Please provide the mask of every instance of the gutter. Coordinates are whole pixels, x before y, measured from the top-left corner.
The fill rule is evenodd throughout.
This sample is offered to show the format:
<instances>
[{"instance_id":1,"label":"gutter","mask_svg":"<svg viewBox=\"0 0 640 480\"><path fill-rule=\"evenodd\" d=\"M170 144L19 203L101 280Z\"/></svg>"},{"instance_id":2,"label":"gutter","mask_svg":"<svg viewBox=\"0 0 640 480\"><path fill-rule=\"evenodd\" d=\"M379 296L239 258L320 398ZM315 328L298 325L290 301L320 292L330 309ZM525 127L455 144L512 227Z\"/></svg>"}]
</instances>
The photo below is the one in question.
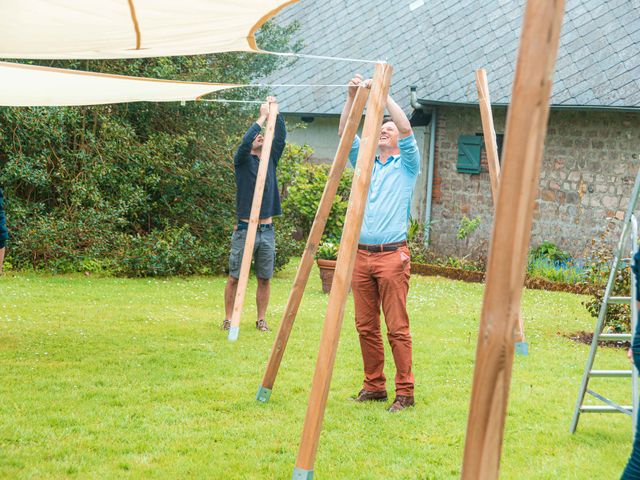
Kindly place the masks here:
<instances>
[{"instance_id":1,"label":"gutter","mask_svg":"<svg viewBox=\"0 0 640 480\"><path fill-rule=\"evenodd\" d=\"M431 111L428 162L427 185L427 195L425 212L424 225L425 245L429 247L430 241L430 234L432 206L434 172L436 131L437 123L437 106L432 104ZM423 101L418 100L416 86L410 86L411 94L410 103L413 109L424 109Z\"/></svg>"},{"instance_id":2,"label":"gutter","mask_svg":"<svg viewBox=\"0 0 640 480\"><path fill-rule=\"evenodd\" d=\"M550 109L555 111L560 110L593 111L604 111L627 112L640 113L640 106L620 106L582 105L573 105L551 104ZM478 107L478 103L468 102L461 102L441 101L425 99L416 99L416 102L423 107L427 106L434 107L439 106L462 107ZM509 104L501 103L491 103L492 108L508 108Z\"/></svg>"}]
</instances>

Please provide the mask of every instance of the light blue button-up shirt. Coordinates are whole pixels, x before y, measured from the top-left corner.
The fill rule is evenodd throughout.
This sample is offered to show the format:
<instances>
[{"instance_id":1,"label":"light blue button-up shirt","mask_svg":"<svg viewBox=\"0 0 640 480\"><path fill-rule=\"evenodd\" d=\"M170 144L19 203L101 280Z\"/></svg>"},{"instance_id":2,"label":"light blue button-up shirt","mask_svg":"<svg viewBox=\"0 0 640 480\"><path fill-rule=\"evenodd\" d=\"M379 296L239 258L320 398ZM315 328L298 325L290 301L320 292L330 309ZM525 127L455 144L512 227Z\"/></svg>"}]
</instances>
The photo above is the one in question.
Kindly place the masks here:
<instances>
[{"instance_id":1,"label":"light blue button-up shirt","mask_svg":"<svg viewBox=\"0 0 640 480\"><path fill-rule=\"evenodd\" d=\"M369 244L383 244L406 240L410 211L411 200L416 180L420 170L420 154L414 134L398 140L400 154L389 157L386 163L382 164L377 156L374 163L366 207L360 237L360 243ZM356 136L352 145L349 155L350 164L355 167L361 140Z\"/></svg>"}]
</instances>

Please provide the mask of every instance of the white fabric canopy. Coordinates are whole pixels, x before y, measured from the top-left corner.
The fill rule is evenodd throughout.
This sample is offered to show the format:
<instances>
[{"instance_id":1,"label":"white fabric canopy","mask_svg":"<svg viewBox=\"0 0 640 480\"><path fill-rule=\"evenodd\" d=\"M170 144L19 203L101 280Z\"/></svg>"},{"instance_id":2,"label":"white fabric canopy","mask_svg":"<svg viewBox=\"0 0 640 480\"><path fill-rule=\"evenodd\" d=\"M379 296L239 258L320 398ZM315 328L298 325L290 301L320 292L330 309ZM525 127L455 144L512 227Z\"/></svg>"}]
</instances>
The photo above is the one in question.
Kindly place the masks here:
<instances>
[{"instance_id":1,"label":"white fabric canopy","mask_svg":"<svg viewBox=\"0 0 640 480\"><path fill-rule=\"evenodd\" d=\"M45 59L104 59L203 54L228 51L242 51L259 50L255 44L254 33L267 20L282 8L296 1L270 0L0 0L0 58Z\"/></svg>"},{"instance_id":2,"label":"white fabric canopy","mask_svg":"<svg viewBox=\"0 0 640 480\"><path fill-rule=\"evenodd\" d=\"M155 102L195 100L209 93L235 87L231 84L222 84L170 81L68 70L0 62L0 106L71 106L146 101Z\"/></svg>"}]
</instances>

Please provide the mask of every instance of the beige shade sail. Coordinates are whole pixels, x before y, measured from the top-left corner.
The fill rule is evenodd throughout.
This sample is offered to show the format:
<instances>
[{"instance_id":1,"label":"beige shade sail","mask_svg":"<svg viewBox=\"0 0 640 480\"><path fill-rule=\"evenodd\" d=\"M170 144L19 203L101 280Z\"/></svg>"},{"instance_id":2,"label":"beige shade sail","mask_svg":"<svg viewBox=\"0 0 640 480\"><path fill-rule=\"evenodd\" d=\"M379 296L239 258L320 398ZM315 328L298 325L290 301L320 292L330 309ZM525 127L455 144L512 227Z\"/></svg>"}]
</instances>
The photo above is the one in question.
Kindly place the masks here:
<instances>
[{"instance_id":1,"label":"beige shade sail","mask_svg":"<svg viewBox=\"0 0 640 480\"><path fill-rule=\"evenodd\" d=\"M0 62L0 106L72 106L132 102L158 102L195 100L209 93L236 87L237 85L173 81L95 73Z\"/></svg>"},{"instance_id":2,"label":"beige shade sail","mask_svg":"<svg viewBox=\"0 0 640 480\"><path fill-rule=\"evenodd\" d=\"M297 1L267 0L0 0L0 58L43 59L107 59L204 54L229 51L258 51L253 34L263 23L284 7Z\"/></svg>"}]
</instances>

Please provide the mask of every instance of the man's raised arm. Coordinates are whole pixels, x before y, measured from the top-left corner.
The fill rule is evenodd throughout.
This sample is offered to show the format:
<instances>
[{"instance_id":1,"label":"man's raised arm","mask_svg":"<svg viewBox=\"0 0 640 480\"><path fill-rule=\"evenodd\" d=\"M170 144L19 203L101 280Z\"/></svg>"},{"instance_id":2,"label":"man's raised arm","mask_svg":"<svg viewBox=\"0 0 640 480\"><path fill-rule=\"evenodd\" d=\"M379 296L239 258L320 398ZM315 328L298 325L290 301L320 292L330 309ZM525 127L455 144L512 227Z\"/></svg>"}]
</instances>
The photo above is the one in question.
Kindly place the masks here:
<instances>
[{"instance_id":1,"label":"man's raised arm","mask_svg":"<svg viewBox=\"0 0 640 480\"><path fill-rule=\"evenodd\" d=\"M393 100L391 96L387 96L387 110L392 120L398 129L400 139L410 136L413 132L408 118L405 113L399 105Z\"/></svg>"},{"instance_id":2,"label":"man's raised arm","mask_svg":"<svg viewBox=\"0 0 640 480\"><path fill-rule=\"evenodd\" d=\"M268 116L269 108L267 103L260 105L260 112L259 116L253 124L249 128L245 134L238 148L234 157L234 161L235 165L245 162L250 156L253 141L260 132L261 129Z\"/></svg>"}]
</instances>

